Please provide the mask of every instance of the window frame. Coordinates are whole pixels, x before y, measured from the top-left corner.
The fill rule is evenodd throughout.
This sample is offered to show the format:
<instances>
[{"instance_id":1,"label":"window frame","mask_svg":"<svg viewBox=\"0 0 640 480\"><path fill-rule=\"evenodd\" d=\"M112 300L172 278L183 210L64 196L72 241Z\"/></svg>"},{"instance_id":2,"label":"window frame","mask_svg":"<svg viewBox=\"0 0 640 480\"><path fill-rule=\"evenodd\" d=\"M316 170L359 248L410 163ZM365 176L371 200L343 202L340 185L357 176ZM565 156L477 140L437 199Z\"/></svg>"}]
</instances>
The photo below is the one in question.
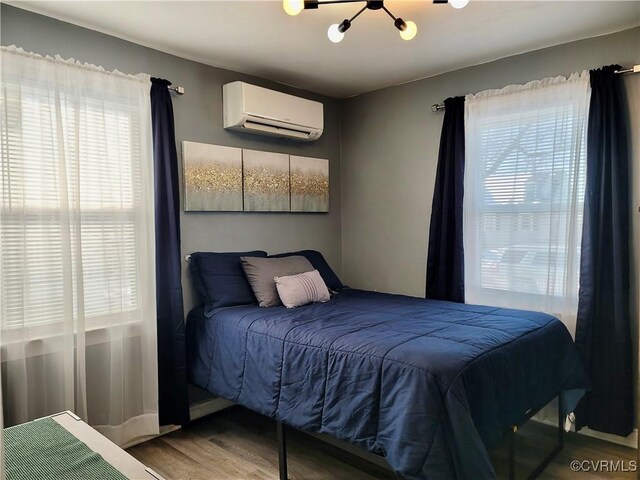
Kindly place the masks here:
<instances>
[{"instance_id":1,"label":"window frame","mask_svg":"<svg viewBox=\"0 0 640 480\"><path fill-rule=\"evenodd\" d=\"M142 207L135 197L141 185L135 185L133 169L131 175L131 206L127 208L81 208L80 215L83 219L93 213L103 217L108 214L115 219L130 218L129 222L86 222L82 219L77 223L81 230L86 225L100 225L117 224L131 226L134 232L135 277L139 279L140 274L139 257L139 240L140 228L136 220L143 215ZM133 325L139 325L144 321L141 317L144 310L144 299L140 294L140 288L135 288L131 307L108 313L85 314L83 320L86 324L85 329L87 333L105 331L117 326L127 328ZM25 322L23 316L21 322L7 322L4 318L0 319L0 327L3 333L2 346L13 342L20 343L26 339L53 338L59 335L69 320L63 317L50 321ZM74 86L61 86L57 83L54 89L45 82L9 76L8 83L16 85L20 95L19 99L4 97L6 102L17 101L21 110L18 118L22 119L24 114L23 104L31 97L33 102L39 103L40 111L51 104L45 104L42 100L55 96L58 101L54 106L60 109L64 101L59 98L61 93L73 96ZM112 114L115 118L125 115L128 122L126 134L121 137L128 140L128 148L132 158L142 145L135 146L136 118L137 110L129 102L127 96L113 96L106 103L101 97L100 92L83 90L82 94L103 107L105 117ZM16 218L18 223L25 223L22 219L28 216L39 218L47 217L52 218L52 225L63 225L63 220L59 218L62 214L60 208L55 208L51 202L36 206L23 198L19 205L12 205L11 194L0 196L0 224L5 224L7 219ZM10 141L5 138L0 141L3 152L8 150ZM2 130L9 136L10 127L5 125ZM45 225L41 222L33 221L32 226ZM21 132L24 127L24 123L15 129ZM128 162L131 169L135 168L134 162ZM23 181L21 188L23 192L27 187ZM76 299L74 298L74 317L76 310ZM64 124L62 135L66 134ZM79 163L82 154L78 153ZM101 202L95 201L96 206ZM77 114L75 120L79 121Z\"/></svg>"}]
</instances>

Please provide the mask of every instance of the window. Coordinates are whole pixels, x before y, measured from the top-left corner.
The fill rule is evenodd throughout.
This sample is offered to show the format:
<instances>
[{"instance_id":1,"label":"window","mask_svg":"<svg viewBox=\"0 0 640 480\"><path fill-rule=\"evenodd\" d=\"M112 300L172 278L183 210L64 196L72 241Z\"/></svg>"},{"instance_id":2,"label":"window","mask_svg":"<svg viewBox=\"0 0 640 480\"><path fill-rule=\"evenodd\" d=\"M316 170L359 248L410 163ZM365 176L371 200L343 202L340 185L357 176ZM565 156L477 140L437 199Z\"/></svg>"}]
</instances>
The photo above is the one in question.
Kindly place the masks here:
<instances>
[{"instance_id":1,"label":"window","mask_svg":"<svg viewBox=\"0 0 640 480\"><path fill-rule=\"evenodd\" d=\"M465 283L467 302L546 311L560 316L577 307L580 249L586 167L586 125L589 95L588 75L576 75L568 79L551 79L497 92L487 92L468 98L466 108L465 235Z\"/></svg>"},{"instance_id":2,"label":"window","mask_svg":"<svg viewBox=\"0 0 640 480\"><path fill-rule=\"evenodd\" d=\"M2 132L1 142L2 160L0 183L0 254L2 286L0 300L3 328L31 327L61 324L70 318L82 318L88 325L109 326L111 315L138 317L144 292L139 291L147 266L143 260L149 247L149 179L142 178L149 147L140 131L146 110L131 99L123 85L132 81L117 78L112 92L105 92L89 85L13 77L8 74L3 78L3 93L0 97ZM143 95L149 87L140 85Z\"/></svg>"},{"instance_id":3,"label":"window","mask_svg":"<svg viewBox=\"0 0 640 480\"><path fill-rule=\"evenodd\" d=\"M0 124L0 355L3 391L12 393L4 398L4 419L9 426L70 409L117 444L158 432L158 420L153 171L149 77L126 75L70 60L42 56L13 47L1 47Z\"/></svg>"}]
</instances>

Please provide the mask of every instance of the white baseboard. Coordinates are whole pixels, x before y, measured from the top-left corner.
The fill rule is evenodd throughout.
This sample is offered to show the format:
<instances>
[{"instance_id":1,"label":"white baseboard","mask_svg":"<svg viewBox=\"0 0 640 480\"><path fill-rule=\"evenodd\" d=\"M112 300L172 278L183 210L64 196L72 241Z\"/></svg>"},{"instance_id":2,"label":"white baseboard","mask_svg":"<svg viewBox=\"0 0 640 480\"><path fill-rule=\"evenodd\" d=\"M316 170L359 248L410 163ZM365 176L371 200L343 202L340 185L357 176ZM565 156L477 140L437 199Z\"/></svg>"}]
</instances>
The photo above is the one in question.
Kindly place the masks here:
<instances>
[{"instance_id":1,"label":"white baseboard","mask_svg":"<svg viewBox=\"0 0 640 480\"><path fill-rule=\"evenodd\" d=\"M190 419L194 420L215 412L219 411L234 405L232 402L219 398L216 398L200 402L190 405ZM123 446L121 448L126 449L147 441L157 438L180 429L182 427L178 425L166 425L160 427L159 434L142 437L137 438Z\"/></svg>"},{"instance_id":2,"label":"white baseboard","mask_svg":"<svg viewBox=\"0 0 640 480\"><path fill-rule=\"evenodd\" d=\"M303 432L323 441L364 459L379 466L389 469L387 462L381 457L370 453L363 449L327 435L308 432ZM220 398L215 398L190 405L190 416L191 420L195 420L230 407L234 405L233 402ZM587 436L636 449L638 448L638 429L635 429L629 436L625 437L599 432L588 428L583 428L577 433ZM159 435L150 436L137 439L122 448L128 448L138 444L180 429L180 426L171 425L161 427ZM542 419L532 418L533 421L554 427L557 427L557 423L548 419Z\"/></svg>"},{"instance_id":3,"label":"white baseboard","mask_svg":"<svg viewBox=\"0 0 640 480\"><path fill-rule=\"evenodd\" d=\"M589 429L585 427L576 433L583 435L602 440L628 447L636 449L638 448L638 429L635 429L629 436L625 437L609 434ZM551 420L547 420L532 418L532 420L550 426L557 427L557 423Z\"/></svg>"},{"instance_id":4,"label":"white baseboard","mask_svg":"<svg viewBox=\"0 0 640 480\"><path fill-rule=\"evenodd\" d=\"M222 398L214 398L200 402L190 405L190 418L192 421L201 418L205 416L222 410L230 407L234 405L234 403Z\"/></svg>"},{"instance_id":5,"label":"white baseboard","mask_svg":"<svg viewBox=\"0 0 640 480\"><path fill-rule=\"evenodd\" d=\"M357 447L324 434L317 434L309 432L303 432L308 434L365 459L373 463L389 468L387 463L382 458L372 454L363 449ZM191 420L195 420L230 407L234 405L234 403L221 398L215 398L197 403L190 406L190 414ZM600 432L587 428L583 428L577 433L587 436L636 449L638 446L638 431L636 428L628 437L622 437L615 435ZM532 418L532 420L546 425L557 427L557 423L549 419L542 419Z\"/></svg>"},{"instance_id":6,"label":"white baseboard","mask_svg":"<svg viewBox=\"0 0 640 480\"><path fill-rule=\"evenodd\" d=\"M137 445L180 429L182 426L174 425L167 425L159 427L159 434L155 435L151 435L137 438L122 446L123 449L127 449Z\"/></svg>"}]
</instances>

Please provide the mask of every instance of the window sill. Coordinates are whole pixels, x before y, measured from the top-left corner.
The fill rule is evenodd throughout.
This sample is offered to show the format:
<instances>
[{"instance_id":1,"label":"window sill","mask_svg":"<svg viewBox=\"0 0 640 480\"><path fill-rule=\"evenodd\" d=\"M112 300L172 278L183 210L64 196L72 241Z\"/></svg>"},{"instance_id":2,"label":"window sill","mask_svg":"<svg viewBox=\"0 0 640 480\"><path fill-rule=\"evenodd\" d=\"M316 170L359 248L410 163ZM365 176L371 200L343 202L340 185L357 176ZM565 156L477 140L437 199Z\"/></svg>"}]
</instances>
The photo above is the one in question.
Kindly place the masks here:
<instances>
[{"instance_id":1,"label":"window sill","mask_svg":"<svg viewBox=\"0 0 640 480\"><path fill-rule=\"evenodd\" d=\"M74 349L78 347L80 339L77 333L63 332L58 324L50 324L43 331L33 334L34 327L5 330L2 335L2 343L0 347L0 355L2 362L51 354L68 350L68 345L71 341ZM141 321L128 321L117 325L91 326L84 333L84 347L111 343L123 339L140 337L142 335L143 325ZM29 335L24 334L26 329L32 330ZM40 329L46 325L35 326L35 329Z\"/></svg>"}]
</instances>

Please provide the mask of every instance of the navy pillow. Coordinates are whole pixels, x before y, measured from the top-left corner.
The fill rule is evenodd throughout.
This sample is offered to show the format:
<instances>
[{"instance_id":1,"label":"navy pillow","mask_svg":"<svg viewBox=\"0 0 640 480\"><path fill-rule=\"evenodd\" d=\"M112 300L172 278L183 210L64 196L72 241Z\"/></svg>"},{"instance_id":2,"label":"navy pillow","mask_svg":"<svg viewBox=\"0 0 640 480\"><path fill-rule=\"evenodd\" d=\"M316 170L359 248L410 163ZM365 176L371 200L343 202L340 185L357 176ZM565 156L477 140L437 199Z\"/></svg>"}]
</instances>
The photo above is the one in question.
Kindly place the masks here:
<instances>
[{"instance_id":1,"label":"navy pillow","mask_svg":"<svg viewBox=\"0 0 640 480\"><path fill-rule=\"evenodd\" d=\"M217 253L211 252L196 252L191 255L190 267L196 288L205 307L205 315L209 316L214 308L247 304L256 303L256 298L242 268L240 258L244 256L251 257L267 257L267 253L263 251Z\"/></svg>"},{"instance_id":2,"label":"navy pillow","mask_svg":"<svg viewBox=\"0 0 640 480\"><path fill-rule=\"evenodd\" d=\"M338 277L328 264L323 256L320 252L313 250L304 250L302 251L285 253L273 255L270 255L269 258L275 258L293 256L304 256L320 274L328 288L334 291L337 291L345 287L344 286Z\"/></svg>"}]
</instances>

